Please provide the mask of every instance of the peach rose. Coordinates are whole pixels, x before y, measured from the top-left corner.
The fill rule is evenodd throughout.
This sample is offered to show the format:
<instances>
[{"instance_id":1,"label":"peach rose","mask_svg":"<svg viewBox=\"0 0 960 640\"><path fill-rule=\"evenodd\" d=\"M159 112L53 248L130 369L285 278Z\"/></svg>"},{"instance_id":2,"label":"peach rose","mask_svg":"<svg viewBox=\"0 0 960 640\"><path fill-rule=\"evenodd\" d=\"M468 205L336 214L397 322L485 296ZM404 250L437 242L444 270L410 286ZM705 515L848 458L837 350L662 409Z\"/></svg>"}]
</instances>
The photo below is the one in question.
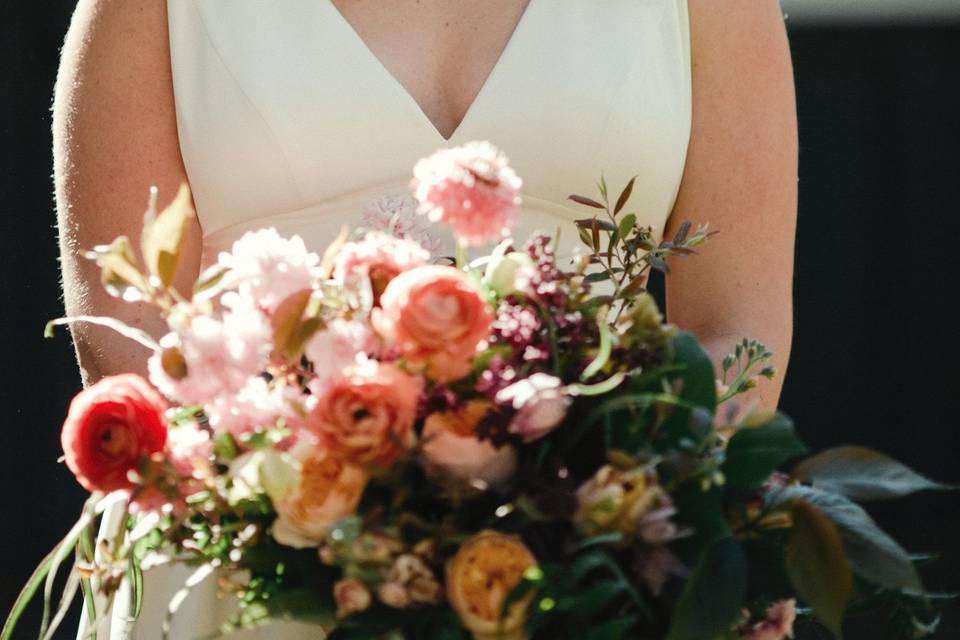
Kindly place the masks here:
<instances>
[{"instance_id":1,"label":"peach rose","mask_svg":"<svg viewBox=\"0 0 960 640\"><path fill-rule=\"evenodd\" d=\"M526 571L537 564L533 554L518 537L488 530L479 533L466 541L448 563L446 570L446 581L448 601L475 640L518 640L525 638L524 629L527 607L535 595L532 591L525 597L509 606L505 616L501 620L501 611L506 598L520 583Z\"/></svg>"},{"instance_id":2,"label":"peach rose","mask_svg":"<svg viewBox=\"0 0 960 640\"><path fill-rule=\"evenodd\" d=\"M168 406L165 400L146 380L132 373L107 377L77 395L72 401L60 436L67 465L83 487L90 491L108 492L133 487L128 475L143 460L163 449L167 439L167 427L164 414Z\"/></svg>"},{"instance_id":3,"label":"peach rose","mask_svg":"<svg viewBox=\"0 0 960 640\"><path fill-rule=\"evenodd\" d=\"M476 427L493 405L487 401L475 400L469 402L460 410L430 414L424 423L422 452L429 468L465 481L480 481L486 485L496 486L509 479L515 471L517 462L515 449L508 445L498 448L489 441L478 439L475 435Z\"/></svg>"},{"instance_id":4,"label":"peach rose","mask_svg":"<svg viewBox=\"0 0 960 640\"><path fill-rule=\"evenodd\" d=\"M299 463L298 473L294 482L287 484L283 492L271 491L269 482L264 482L278 515L272 530L272 535L279 543L296 548L317 547L326 536L330 526L338 520L355 512L367 481L367 476L360 467L333 456L306 438L299 441L290 452L290 456Z\"/></svg>"},{"instance_id":5,"label":"peach rose","mask_svg":"<svg viewBox=\"0 0 960 640\"><path fill-rule=\"evenodd\" d=\"M411 363L426 364L426 374L437 381L444 382L455 380L469 373L471 359L476 353L479 344L489 335L494 313L466 275L457 268L439 265L429 265L412 269L399 275L388 284L380 300L381 308L374 310L373 320L376 330L386 339L396 345Z\"/></svg>"},{"instance_id":6,"label":"peach rose","mask_svg":"<svg viewBox=\"0 0 960 640\"><path fill-rule=\"evenodd\" d=\"M405 372L395 365L369 360L349 369L344 375L327 380L321 385L307 419L307 427L319 436L324 446L334 455L356 464L386 467L393 463L414 441L413 427L422 386L420 379Z\"/></svg>"}]
</instances>

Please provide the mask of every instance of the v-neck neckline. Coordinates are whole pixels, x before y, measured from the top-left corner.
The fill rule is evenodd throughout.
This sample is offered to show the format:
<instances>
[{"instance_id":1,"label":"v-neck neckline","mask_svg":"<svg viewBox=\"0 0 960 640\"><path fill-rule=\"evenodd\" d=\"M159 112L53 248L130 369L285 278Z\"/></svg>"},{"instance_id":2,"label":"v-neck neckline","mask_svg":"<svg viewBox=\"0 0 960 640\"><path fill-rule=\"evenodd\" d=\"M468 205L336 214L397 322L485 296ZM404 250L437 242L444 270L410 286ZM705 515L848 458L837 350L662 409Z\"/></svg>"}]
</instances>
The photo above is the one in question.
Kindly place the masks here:
<instances>
[{"instance_id":1,"label":"v-neck neckline","mask_svg":"<svg viewBox=\"0 0 960 640\"><path fill-rule=\"evenodd\" d=\"M331 0L325 0L324 4L328 4L337 21L350 33L351 39L358 47L367 60L372 63L392 86L413 109L422 123L434 136L445 144L449 143L463 131L496 78L500 69L505 63L512 49L516 48L516 42L521 35L536 0L529 0L497 58L460 120L448 137L444 136L436 125L428 116L419 102L373 51L367 43Z\"/></svg>"}]
</instances>

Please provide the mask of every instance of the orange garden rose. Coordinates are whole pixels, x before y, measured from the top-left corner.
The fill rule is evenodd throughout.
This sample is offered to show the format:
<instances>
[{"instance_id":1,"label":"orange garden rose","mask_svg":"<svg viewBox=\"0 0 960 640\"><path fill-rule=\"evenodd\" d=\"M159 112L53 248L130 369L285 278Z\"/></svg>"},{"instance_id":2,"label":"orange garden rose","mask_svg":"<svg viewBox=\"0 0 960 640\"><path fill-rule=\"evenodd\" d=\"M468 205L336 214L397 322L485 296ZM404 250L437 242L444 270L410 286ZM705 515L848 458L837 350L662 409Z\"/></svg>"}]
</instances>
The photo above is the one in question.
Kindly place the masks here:
<instances>
[{"instance_id":1,"label":"orange garden rose","mask_svg":"<svg viewBox=\"0 0 960 640\"><path fill-rule=\"evenodd\" d=\"M472 634L475 640L519 640L525 637L523 628L526 620L526 610L535 593L530 592L527 596L509 606L505 616L501 619L501 612L505 600L510 593L521 581L526 571L537 564L533 554L518 537L489 530L483 531L466 541L448 563L446 572L447 599L460 617L463 624Z\"/></svg>"},{"instance_id":2,"label":"orange garden rose","mask_svg":"<svg viewBox=\"0 0 960 640\"><path fill-rule=\"evenodd\" d=\"M389 282L380 300L381 308L375 310L373 318L375 328L385 338L396 346L410 362L426 365L426 374L440 382L452 381L465 376L469 371L471 358L475 355L479 343L489 335L493 313L469 278L460 270L450 266L428 265L406 271Z\"/></svg>"},{"instance_id":3,"label":"orange garden rose","mask_svg":"<svg viewBox=\"0 0 960 640\"><path fill-rule=\"evenodd\" d=\"M516 469L516 450L508 445L497 448L488 440L480 440L474 435L477 426L493 405L488 401L474 399L458 410L431 414L424 423L422 453L430 468L435 469L452 477L467 481L480 481L487 485L497 485L510 478Z\"/></svg>"},{"instance_id":4,"label":"orange garden rose","mask_svg":"<svg viewBox=\"0 0 960 640\"><path fill-rule=\"evenodd\" d=\"M106 378L78 394L73 400L61 433L61 440L67 465L83 487L90 491L108 492L132 487L132 483L128 475L142 460L163 449L167 439L167 427L164 414L168 406L165 400L145 379L133 374L124 374Z\"/></svg>"},{"instance_id":5,"label":"orange garden rose","mask_svg":"<svg viewBox=\"0 0 960 640\"><path fill-rule=\"evenodd\" d=\"M342 376L327 380L318 392L316 402L307 418L307 426L320 437L323 444L333 455L359 465L390 466L414 441L413 429L418 401L422 387L420 379L405 372L395 365L380 363L370 360L351 368Z\"/></svg>"},{"instance_id":6,"label":"orange garden rose","mask_svg":"<svg viewBox=\"0 0 960 640\"><path fill-rule=\"evenodd\" d=\"M313 443L310 438L304 438L289 453L300 464L296 480L288 486L282 494L269 490L278 516L272 531L274 538L282 544L299 548L316 547L325 537L330 526L338 520L353 513L361 497L368 478L360 467L333 456Z\"/></svg>"}]
</instances>

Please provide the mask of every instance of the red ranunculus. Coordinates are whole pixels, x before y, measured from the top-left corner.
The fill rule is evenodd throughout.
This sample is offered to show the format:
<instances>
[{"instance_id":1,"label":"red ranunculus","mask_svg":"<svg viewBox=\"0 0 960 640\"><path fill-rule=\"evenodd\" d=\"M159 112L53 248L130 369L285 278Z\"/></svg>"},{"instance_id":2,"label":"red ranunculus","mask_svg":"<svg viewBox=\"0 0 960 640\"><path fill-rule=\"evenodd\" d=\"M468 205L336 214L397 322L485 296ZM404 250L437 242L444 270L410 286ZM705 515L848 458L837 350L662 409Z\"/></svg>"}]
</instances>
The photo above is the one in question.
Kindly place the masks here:
<instances>
[{"instance_id":1,"label":"red ranunculus","mask_svg":"<svg viewBox=\"0 0 960 640\"><path fill-rule=\"evenodd\" d=\"M106 378L78 394L72 401L61 435L66 464L86 490L107 492L131 487L128 472L136 467L142 459L163 449L167 438L167 427L163 415L168 405L161 395L145 379L133 374L124 374Z\"/></svg>"}]
</instances>

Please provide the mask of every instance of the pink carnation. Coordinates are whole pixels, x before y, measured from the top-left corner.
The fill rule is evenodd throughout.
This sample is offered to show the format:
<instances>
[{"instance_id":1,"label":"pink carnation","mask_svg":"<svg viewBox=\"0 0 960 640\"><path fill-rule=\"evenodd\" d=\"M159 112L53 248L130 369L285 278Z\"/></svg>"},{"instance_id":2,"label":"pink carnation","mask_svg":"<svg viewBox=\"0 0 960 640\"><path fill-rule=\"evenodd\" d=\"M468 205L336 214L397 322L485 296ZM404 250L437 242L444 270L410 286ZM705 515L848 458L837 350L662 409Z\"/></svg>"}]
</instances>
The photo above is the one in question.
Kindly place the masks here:
<instances>
[{"instance_id":1,"label":"pink carnation","mask_svg":"<svg viewBox=\"0 0 960 640\"><path fill-rule=\"evenodd\" d=\"M489 142L472 142L463 146L439 151L417 163L414 169L414 177L411 186L420 205L419 212L428 216L434 222L442 221L450 224L461 244L478 245L507 236L517 217L521 200L519 193L522 181L508 165L508 159Z\"/></svg>"},{"instance_id":2,"label":"pink carnation","mask_svg":"<svg viewBox=\"0 0 960 640\"><path fill-rule=\"evenodd\" d=\"M254 300L257 307L267 313L271 313L287 297L299 291L312 288L317 275L318 255L307 250L302 239L295 235L288 239L281 237L273 227L247 233L234 243L230 253L222 252L218 258L219 265L229 270L223 282L226 287L235 288L242 294L249 296Z\"/></svg>"},{"instance_id":3,"label":"pink carnation","mask_svg":"<svg viewBox=\"0 0 960 640\"><path fill-rule=\"evenodd\" d=\"M222 319L203 315L186 318L175 332L167 335L161 342L164 347L178 350L185 366L185 375L177 378L163 367L163 351L157 351L148 361L150 381L167 396L185 404L205 404L220 396L234 393L244 386L249 378L260 373L266 365L271 351L272 330L268 322L257 310L239 303L240 298L236 298L234 308L224 313ZM231 301L230 294L225 294L226 301Z\"/></svg>"},{"instance_id":4,"label":"pink carnation","mask_svg":"<svg viewBox=\"0 0 960 640\"><path fill-rule=\"evenodd\" d=\"M390 281L401 273L428 263L431 255L414 241L397 238L380 232L369 232L359 241L345 243L338 252L334 264L334 277L341 282L357 274L368 276L376 303Z\"/></svg>"},{"instance_id":5,"label":"pink carnation","mask_svg":"<svg viewBox=\"0 0 960 640\"><path fill-rule=\"evenodd\" d=\"M417 243L433 256L438 256L443 249L430 222L417 213L418 202L408 193L399 193L395 194L387 194L369 201L362 212L361 223L363 227L371 231L379 231L400 239L412 240Z\"/></svg>"},{"instance_id":6,"label":"pink carnation","mask_svg":"<svg viewBox=\"0 0 960 640\"><path fill-rule=\"evenodd\" d=\"M305 356L316 365L316 372L321 377L340 373L345 369L362 361L369 355L375 355L379 350L379 340L367 322L356 320L348 320L336 318L327 323L326 328L312 336L305 347Z\"/></svg>"}]
</instances>

